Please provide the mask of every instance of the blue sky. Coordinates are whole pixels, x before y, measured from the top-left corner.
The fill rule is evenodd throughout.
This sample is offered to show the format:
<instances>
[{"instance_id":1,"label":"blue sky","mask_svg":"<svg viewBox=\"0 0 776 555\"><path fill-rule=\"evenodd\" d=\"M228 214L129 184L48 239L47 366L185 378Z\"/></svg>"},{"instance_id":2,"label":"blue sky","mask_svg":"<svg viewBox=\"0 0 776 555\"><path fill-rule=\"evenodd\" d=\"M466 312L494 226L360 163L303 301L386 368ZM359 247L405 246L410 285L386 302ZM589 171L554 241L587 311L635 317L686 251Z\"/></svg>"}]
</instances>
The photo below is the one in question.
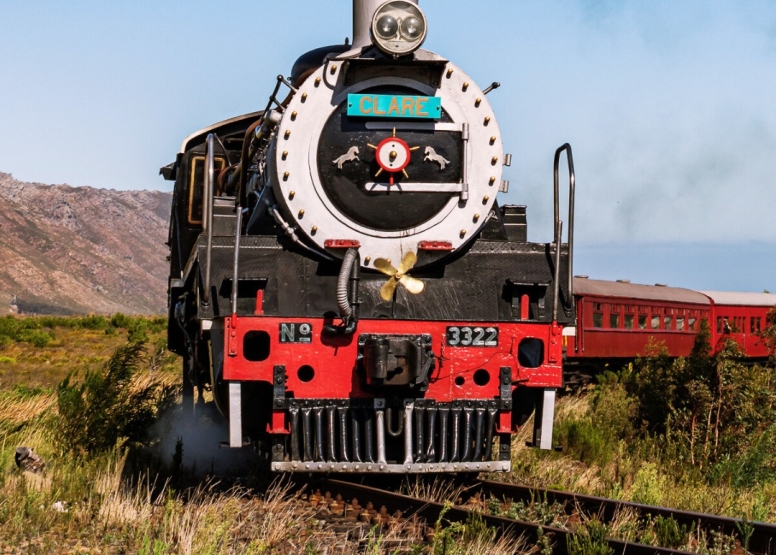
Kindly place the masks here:
<instances>
[{"instance_id":1,"label":"blue sky","mask_svg":"<svg viewBox=\"0 0 776 555\"><path fill-rule=\"evenodd\" d=\"M546 240L550 234L552 158L555 148L568 140L573 146L578 180L576 269L593 277L618 278L710 289L776 290L776 26L776 1L612 1L420 0L430 22L426 47L455 61L483 86L497 79L503 86L489 96L497 112L506 147L515 157L506 174L512 186L504 201L528 205L531 240ZM277 73L288 74L297 55L323 44L341 43L351 33L350 0L283 1L41 1L19 2L0 0L0 169L22 180L124 189L171 188L156 175L159 167L173 160L182 137L213 122L263 107Z\"/></svg>"}]
</instances>

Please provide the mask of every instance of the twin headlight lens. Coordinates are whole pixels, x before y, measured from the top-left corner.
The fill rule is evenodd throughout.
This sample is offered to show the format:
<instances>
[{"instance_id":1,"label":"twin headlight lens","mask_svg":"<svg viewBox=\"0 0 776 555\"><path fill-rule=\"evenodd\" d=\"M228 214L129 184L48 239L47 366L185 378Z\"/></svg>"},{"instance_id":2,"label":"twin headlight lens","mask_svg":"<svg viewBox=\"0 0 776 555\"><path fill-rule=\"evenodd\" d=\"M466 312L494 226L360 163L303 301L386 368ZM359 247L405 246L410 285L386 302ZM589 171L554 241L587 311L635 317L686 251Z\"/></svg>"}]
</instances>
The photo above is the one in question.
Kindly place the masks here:
<instances>
[{"instance_id":1,"label":"twin headlight lens","mask_svg":"<svg viewBox=\"0 0 776 555\"><path fill-rule=\"evenodd\" d=\"M398 56L409 54L421 46L426 36L427 28L425 14L414 4L400 0L392 0L380 6L374 14L372 25L372 34L375 45L388 54Z\"/></svg>"}]
</instances>

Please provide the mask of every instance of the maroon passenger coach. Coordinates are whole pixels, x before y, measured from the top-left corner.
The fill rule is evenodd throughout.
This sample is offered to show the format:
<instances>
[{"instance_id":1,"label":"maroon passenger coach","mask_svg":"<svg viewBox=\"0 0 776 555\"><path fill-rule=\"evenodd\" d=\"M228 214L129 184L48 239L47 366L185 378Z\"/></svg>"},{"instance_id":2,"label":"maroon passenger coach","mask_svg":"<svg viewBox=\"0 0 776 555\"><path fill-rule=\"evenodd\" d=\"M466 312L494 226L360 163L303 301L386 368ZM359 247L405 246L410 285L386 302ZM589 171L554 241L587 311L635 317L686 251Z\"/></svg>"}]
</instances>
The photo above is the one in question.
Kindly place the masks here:
<instances>
[{"instance_id":1,"label":"maroon passenger coach","mask_svg":"<svg viewBox=\"0 0 776 555\"><path fill-rule=\"evenodd\" d=\"M736 292L703 292L661 285L632 284L624 280L614 282L577 277L573 280L577 313L577 326L564 329L566 351L567 381L573 382L579 377L576 369L600 369L608 364L614 368L646 353L647 344L652 341L663 346L671 357L684 357L690 354L703 319L709 324L712 346L716 351L729 339L736 340L749 360L764 360L770 355L770 348L760 335L767 325L768 312L776 305L776 294Z\"/></svg>"}]
</instances>

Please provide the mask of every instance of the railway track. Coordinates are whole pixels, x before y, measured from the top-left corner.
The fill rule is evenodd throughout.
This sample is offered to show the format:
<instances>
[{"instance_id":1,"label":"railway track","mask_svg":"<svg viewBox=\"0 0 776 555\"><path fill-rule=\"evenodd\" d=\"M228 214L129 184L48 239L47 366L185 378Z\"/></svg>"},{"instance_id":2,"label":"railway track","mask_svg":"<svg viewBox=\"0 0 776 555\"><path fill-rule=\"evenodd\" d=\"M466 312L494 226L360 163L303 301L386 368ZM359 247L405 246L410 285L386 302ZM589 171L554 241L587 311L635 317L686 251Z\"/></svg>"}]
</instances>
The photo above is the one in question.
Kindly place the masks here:
<instances>
[{"instance_id":1,"label":"railway track","mask_svg":"<svg viewBox=\"0 0 776 555\"><path fill-rule=\"evenodd\" d=\"M431 529L442 517L449 522L465 522L473 512L479 513L483 522L500 534L523 535L529 543L537 542L539 532L548 539L553 555L569 555L569 540L582 530L580 515L593 516L602 523L608 523L623 511L632 511L638 518L673 519L677 526L687 532L712 531L741 540L725 552L734 555L776 555L776 525L757 523L712 515L675 510L552 490L546 490L490 481L476 481L464 487L462 495L452 505L411 496L387 489L333 478L321 478L308 481L309 491L328 492L329 508L353 519L385 526L389 523L410 522L417 538L425 535L417 528ZM556 523L546 525L505 516L512 503L551 505L566 517L563 524ZM605 541L614 555L677 555L699 551L683 551L673 548L641 544L608 537ZM502 507L504 514L491 514L494 507ZM742 542L747 545L748 549L741 547ZM365 509L368 502L371 510Z\"/></svg>"},{"instance_id":2,"label":"railway track","mask_svg":"<svg viewBox=\"0 0 776 555\"><path fill-rule=\"evenodd\" d=\"M538 499L550 504L556 503L574 511L579 511L589 515L596 515L604 522L609 522L619 513L625 510L629 510L643 517L673 519L678 525L689 530L698 529L717 531L729 536L736 537L746 541L747 550L754 554L771 555L776 553L776 525L708 514L673 509L554 490L533 488L507 483L488 481L479 481L469 490L470 494L477 495L481 498L494 497L498 499L510 499L514 501L532 502Z\"/></svg>"}]
</instances>

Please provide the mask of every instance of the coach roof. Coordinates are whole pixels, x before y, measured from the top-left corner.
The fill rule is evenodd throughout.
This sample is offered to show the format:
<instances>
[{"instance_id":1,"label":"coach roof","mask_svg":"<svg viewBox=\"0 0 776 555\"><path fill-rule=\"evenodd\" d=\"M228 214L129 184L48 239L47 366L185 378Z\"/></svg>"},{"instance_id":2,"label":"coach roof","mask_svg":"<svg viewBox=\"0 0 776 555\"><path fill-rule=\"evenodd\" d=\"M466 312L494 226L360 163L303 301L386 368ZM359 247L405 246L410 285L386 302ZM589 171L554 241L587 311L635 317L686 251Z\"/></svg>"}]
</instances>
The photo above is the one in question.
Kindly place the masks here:
<instances>
[{"instance_id":1,"label":"coach roof","mask_svg":"<svg viewBox=\"0 0 776 555\"><path fill-rule=\"evenodd\" d=\"M734 306L749 306L772 307L776 306L776 294L766 293L736 292L703 291L702 293L711 298L715 305Z\"/></svg>"},{"instance_id":2,"label":"coach roof","mask_svg":"<svg viewBox=\"0 0 776 555\"><path fill-rule=\"evenodd\" d=\"M578 296L589 296L612 297L637 300L683 303L705 305L710 305L709 298L703 294L689 289L652 285L633 284L625 282L616 282L600 280L594 280L583 278L574 278L574 293Z\"/></svg>"}]
</instances>

